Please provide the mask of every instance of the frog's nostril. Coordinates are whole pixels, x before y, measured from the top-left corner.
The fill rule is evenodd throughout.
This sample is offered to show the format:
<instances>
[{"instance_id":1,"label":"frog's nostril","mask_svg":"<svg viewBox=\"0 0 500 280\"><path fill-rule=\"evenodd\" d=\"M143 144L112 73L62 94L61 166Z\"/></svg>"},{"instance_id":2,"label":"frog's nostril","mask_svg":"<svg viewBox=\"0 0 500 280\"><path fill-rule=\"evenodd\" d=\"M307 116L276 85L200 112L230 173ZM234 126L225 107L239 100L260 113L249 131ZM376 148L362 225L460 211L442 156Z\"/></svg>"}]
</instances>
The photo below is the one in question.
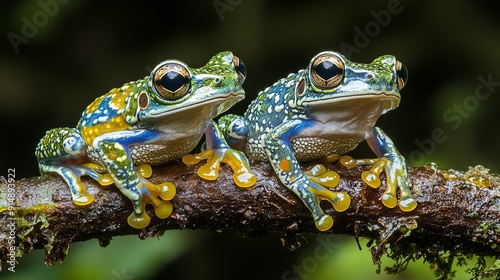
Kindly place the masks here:
<instances>
[{"instance_id":1,"label":"frog's nostril","mask_svg":"<svg viewBox=\"0 0 500 280\"><path fill-rule=\"evenodd\" d=\"M369 79L373 79L374 77L374 75L370 73L366 75L366 78Z\"/></svg>"}]
</instances>

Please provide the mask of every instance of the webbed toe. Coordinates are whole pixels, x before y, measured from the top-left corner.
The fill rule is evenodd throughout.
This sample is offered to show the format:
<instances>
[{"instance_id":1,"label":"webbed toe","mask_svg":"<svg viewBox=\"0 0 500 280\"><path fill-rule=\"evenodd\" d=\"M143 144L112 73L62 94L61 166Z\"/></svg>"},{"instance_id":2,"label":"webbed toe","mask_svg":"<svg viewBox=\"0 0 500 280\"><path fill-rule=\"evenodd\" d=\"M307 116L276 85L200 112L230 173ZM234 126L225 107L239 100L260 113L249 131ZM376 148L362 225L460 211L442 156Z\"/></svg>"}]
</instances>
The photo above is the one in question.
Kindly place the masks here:
<instances>
[{"instance_id":1,"label":"webbed toe","mask_svg":"<svg viewBox=\"0 0 500 280\"><path fill-rule=\"evenodd\" d=\"M202 160L208 161L198 169L197 173L201 178L212 181L217 179L219 176L220 163L222 162L228 164L233 171L233 180L238 187L245 188L253 186L256 182L256 177L251 171L251 170L245 156L240 153L239 151L228 148L221 148L217 149L210 149L197 154L193 154L185 155L182 159L183 162L188 165L193 165L198 163Z\"/></svg>"}]
</instances>

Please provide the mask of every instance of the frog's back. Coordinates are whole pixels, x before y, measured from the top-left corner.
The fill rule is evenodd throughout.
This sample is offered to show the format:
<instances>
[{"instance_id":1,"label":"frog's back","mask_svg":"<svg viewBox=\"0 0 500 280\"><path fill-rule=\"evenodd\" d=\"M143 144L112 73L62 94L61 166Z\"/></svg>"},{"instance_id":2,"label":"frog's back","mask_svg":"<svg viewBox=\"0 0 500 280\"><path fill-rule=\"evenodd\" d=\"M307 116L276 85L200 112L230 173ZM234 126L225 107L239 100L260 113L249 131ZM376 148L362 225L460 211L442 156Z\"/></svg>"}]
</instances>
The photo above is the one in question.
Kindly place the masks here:
<instances>
[{"instance_id":1,"label":"frog's back","mask_svg":"<svg viewBox=\"0 0 500 280\"><path fill-rule=\"evenodd\" d=\"M134 102L137 95L136 89L140 86L137 81L125 83L122 87L112 89L107 93L97 98L91 103L87 107L83 113L77 127L82 133L86 130L91 128L95 133L94 137L90 137L84 138L88 144L91 144L93 140L96 136L109 132L132 128L131 127L137 112L137 102Z\"/></svg>"},{"instance_id":2,"label":"frog's back","mask_svg":"<svg viewBox=\"0 0 500 280\"><path fill-rule=\"evenodd\" d=\"M254 159L263 161L267 160L267 156L262 145L262 141L269 131L290 118L297 114L296 110L290 107L288 103L292 89L295 85L295 78L298 74L291 74L286 78L281 79L258 94L257 98L252 101L244 115L249 125L250 129L247 138L246 151Z\"/></svg>"}]
</instances>

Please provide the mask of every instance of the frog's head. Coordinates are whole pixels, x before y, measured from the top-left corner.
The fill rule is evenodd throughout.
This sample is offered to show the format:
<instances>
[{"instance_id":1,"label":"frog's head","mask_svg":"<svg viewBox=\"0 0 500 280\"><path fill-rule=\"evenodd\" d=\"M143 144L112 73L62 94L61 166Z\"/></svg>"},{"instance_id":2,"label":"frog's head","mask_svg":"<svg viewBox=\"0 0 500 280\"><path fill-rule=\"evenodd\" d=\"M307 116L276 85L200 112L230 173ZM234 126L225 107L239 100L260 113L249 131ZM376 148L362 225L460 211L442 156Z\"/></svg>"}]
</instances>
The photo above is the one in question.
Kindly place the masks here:
<instances>
[{"instance_id":1,"label":"frog's head","mask_svg":"<svg viewBox=\"0 0 500 280\"><path fill-rule=\"evenodd\" d=\"M398 107L400 100L400 91L406 84L408 75L406 67L393 56L389 55L380 56L368 64L356 63L349 61L341 54L330 51L320 53L313 58L306 70L299 72L300 76L295 88L295 100L296 106L307 108L310 112L323 115L335 112L339 115L349 111L363 115L379 115Z\"/></svg>"},{"instance_id":2,"label":"frog's head","mask_svg":"<svg viewBox=\"0 0 500 280\"><path fill-rule=\"evenodd\" d=\"M139 122L162 127L169 126L184 126L185 130L192 126L203 126L211 119L227 110L237 102L244 98L244 92L242 85L246 76L246 69L242 61L230 52L221 52L210 59L206 65L200 68L191 68L181 61L175 60L167 60L162 62L153 69L149 77L144 80L141 92L138 97L138 114Z\"/></svg>"}]
</instances>

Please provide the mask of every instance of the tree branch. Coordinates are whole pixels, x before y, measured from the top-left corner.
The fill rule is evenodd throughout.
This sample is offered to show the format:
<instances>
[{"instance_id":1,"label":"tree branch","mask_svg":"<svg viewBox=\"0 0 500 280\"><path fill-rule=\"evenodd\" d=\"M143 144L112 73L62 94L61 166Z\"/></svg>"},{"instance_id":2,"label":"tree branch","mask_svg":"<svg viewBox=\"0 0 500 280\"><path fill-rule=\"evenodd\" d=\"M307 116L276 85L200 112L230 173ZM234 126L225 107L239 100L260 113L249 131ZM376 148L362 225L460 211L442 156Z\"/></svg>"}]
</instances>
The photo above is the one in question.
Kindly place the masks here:
<instances>
[{"instance_id":1,"label":"tree branch","mask_svg":"<svg viewBox=\"0 0 500 280\"><path fill-rule=\"evenodd\" d=\"M103 188L90 178L82 178L90 193L96 198L89 207L79 208L72 203L68 187L58 176L24 178L10 186L5 178L0 177L0 228L7 230L0 232L0 260L5 263L14 252L17 258L35 249L46 249L45 263L52 264L65 258L72 242L98 238L103 246L108 244L113 236L136 234L141 238L150 237L169 229L202 229L206 230L233 229L251 236L260 236L269 231L284 233L285 245L291 249L298 246L294 235L304 233L319 233L316 229L309 211L295 195L281 184L268 163L251 162L252 167L258 179L256 186L248 190L238 189L232 179L232 171L226 166L222 166L219 179L213 182L202 180L196 174L196 166L187 166L177 162L155 168L151 180L156 183L171 181L176 185L177 193L173 201L174 211L170 217L163 220L156 218L152 207L147 209L152 222L147 228L140 230L134 229L127 224L127 217L132 211L131 203L114 186ZM416 210L406 213L397 208L391 209L385 208L379 199L385 188L385 181L379 189L372 189L362 182L360 175L367 167L348 169L338 164L324 164L327 168L338 172L342 180L336 190L347 192L351 197L351 205L347 211L338 214L328 203L322 204L325 211L333 216L335 222L329 233L366 237L375 241L371 249L375 263L380 265L380 257L389 247L392 253L401 252L396 258L427 256L426 261L439 251L456 252L460 254L499 255L500 227L499 176L490 175L480 167L472 168L466 173L455 173L428 167L409 168L409 182L418 205ZM490 181L490 187L479 188L471 182L482 178ZM8 209L13 201L15 209ZM304 169L310 169L310 165L303 165Z\"/></svg>"}]
</instances>

